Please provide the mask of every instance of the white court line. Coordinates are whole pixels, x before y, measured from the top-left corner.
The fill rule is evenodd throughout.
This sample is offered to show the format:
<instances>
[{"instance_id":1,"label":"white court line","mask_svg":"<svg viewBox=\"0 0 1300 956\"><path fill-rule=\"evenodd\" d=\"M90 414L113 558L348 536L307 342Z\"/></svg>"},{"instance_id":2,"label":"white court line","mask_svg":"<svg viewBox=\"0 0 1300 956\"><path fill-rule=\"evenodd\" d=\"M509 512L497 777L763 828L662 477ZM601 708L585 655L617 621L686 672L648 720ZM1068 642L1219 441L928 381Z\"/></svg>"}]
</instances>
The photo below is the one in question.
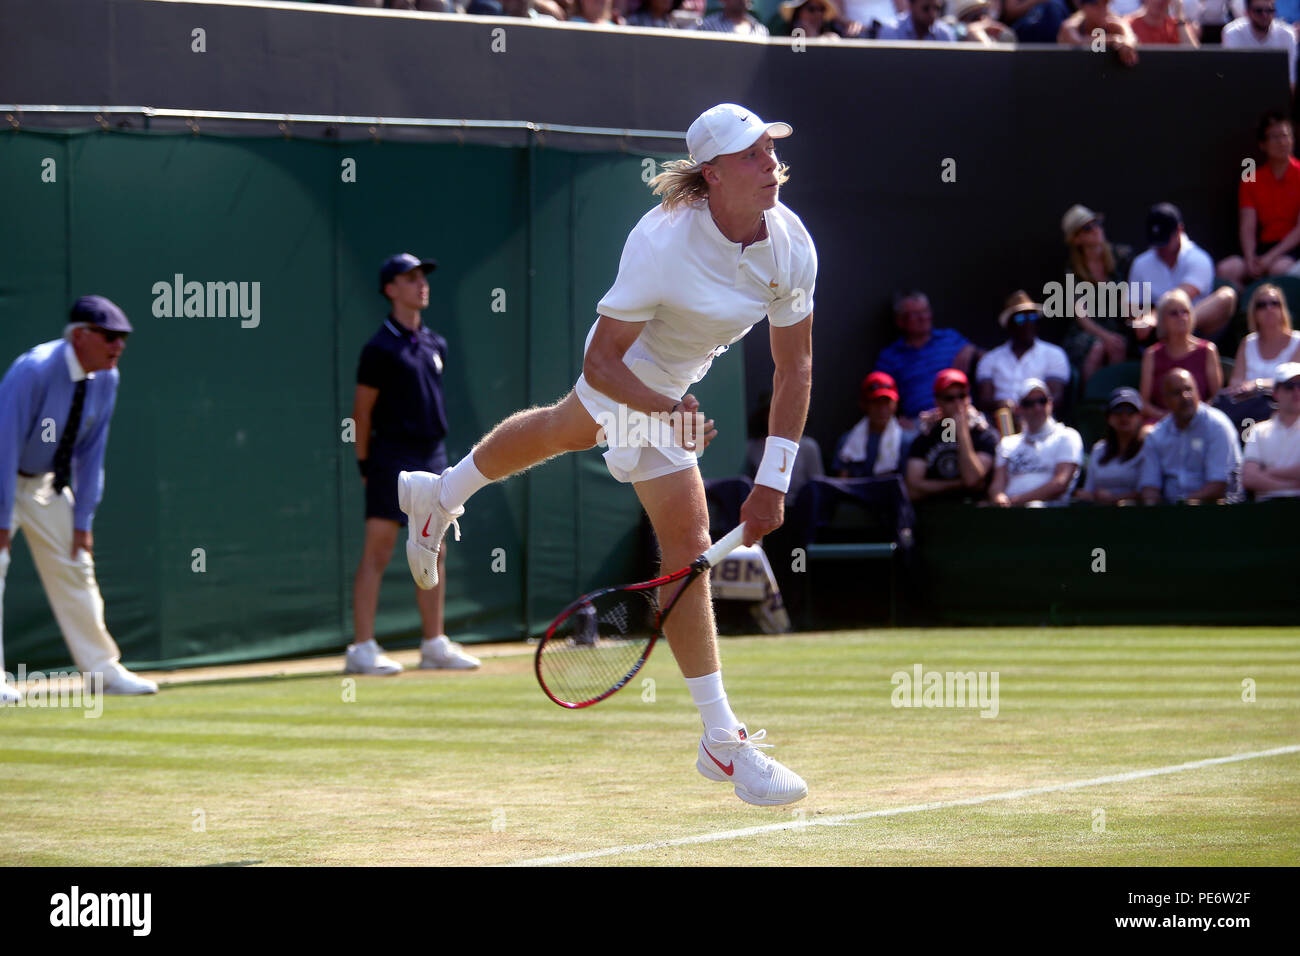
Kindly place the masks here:
<instances>
[{"instance_id":1,"label":"white court line","mask_svg":"<svg viewBox=\"0 0 1300 956\"><path fill-rule=\"evenodd\" d=\"M948 801L941 801L814 819L769 824L660 841L518 861L503 865L512 866L540 866L570 863L589 859L627 854L662 848L731 840L767 833L821 826L835 826L860 820L1018 799L1024 797L1074 790L1135 780L1253 759L1300 752L1300 743L1262 751L1212 758L1146 770L1140 770L1060 784L1041 786Z\"/></svg>"}]
</instances>

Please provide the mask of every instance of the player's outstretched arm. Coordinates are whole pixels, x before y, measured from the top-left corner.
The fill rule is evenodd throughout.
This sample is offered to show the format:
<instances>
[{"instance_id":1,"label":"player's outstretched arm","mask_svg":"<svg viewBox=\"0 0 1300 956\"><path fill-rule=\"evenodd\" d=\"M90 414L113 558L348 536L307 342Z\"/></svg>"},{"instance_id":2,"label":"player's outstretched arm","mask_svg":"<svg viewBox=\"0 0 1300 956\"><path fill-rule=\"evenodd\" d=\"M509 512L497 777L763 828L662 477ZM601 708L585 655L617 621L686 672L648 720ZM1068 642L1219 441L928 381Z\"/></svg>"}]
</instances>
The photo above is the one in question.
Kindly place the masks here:
<instances>
[{"instance_id":1,"label":"player's outstretched arm","mask_svg":"<svg viewBox=\"0 0 1300 956\"><path fill-rule=\"evenodd\" d=\"M812 349L811 330L813 317L811 313L796 325L770 328L770 341L775 368L767 447L753 490L742 507L740 517L746 527L745 544L750 544L783 525L785 494L806 420L810 396L812 373Z\"/></svg>"}]
</instances>

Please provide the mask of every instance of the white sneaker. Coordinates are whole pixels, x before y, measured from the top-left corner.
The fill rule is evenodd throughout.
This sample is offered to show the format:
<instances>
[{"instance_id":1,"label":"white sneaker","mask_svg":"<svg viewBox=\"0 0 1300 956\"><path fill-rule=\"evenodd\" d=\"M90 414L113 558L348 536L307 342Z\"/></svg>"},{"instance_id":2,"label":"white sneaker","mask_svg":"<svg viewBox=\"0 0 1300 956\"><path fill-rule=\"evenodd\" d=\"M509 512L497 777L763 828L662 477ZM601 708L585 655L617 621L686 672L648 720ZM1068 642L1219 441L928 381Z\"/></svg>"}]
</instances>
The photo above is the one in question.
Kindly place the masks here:
<instances>
[{"instance_id":1,"label":"white sneaker","mask_svg":"<svg viewBox=\"0 0 1300 956\"><path fill-rule=\"evenodd\" d=\"M128 670L118 662L114 662L104 669L102 673L103 679L102 693L113 695L135 695L156 694L159 686L153 681L139 676Z\"/></svg>"},{"instance_id":2,"label":"white sneaker","mask_svg":"<svg viewBox=\"0 0 1300 956\"><path fill-rule=\"evenodd\" d=\"M454 529L455 540L461 540L457 519L464 514L464 506L452 513L443 508L439 500L440 477L431 473L401 471L398 478L398 500L400 509L408 516L408 538L406 549L409 567L417 586L428 591L438 585L437 560L442 540L449 526Z\"/></svg>"},{"instance_id":3,"label":"white sneaker","mask_svg":"<svg viewBox=\"0 0 1300 956\"><path fill-rule=\"evenodd\" d=\"M481 660L465 652L462 645L451 641L445 635L421 642L420 669L474 669L481 666Z\"/></svg>"},{"instance_id":4,"label":"white sneaker","mask_svg":"<svg viewBox=\"0 0 1300 956\"><path fill-rule=\"evenodd\" d=\"M20 703L23 698L23 694L15 688L10 685L0 675L0 706Z\"/></svg>"},{"instance_id":5,"label":"white sneaker","mask_svg":"<svg viewBox=\"0 0 1300 956\"><path fill-rule=\"evenodd\" d=\"M734 733L715 728L708 731L701 737L696 767L701 774L712 780L734 784L736 795L745 802L756 805L782 805L795 802L807 796L807 785L799 776L761 751L772 745L757 743L767 735L764 729L751 736L743 725Z\"/></svg>"},{"instance_id":6,"label":"white sneaker","mask_svg":"<svg viewBox=\"0 0 1300 956\"><path fill-rule=\"evenodd\" d=\"M362 644L350 644L346 649L345 673L386 676L399 674L403 669L401 664L383 654L383 650L373 639Z\"/></svg>"}]
</instances>

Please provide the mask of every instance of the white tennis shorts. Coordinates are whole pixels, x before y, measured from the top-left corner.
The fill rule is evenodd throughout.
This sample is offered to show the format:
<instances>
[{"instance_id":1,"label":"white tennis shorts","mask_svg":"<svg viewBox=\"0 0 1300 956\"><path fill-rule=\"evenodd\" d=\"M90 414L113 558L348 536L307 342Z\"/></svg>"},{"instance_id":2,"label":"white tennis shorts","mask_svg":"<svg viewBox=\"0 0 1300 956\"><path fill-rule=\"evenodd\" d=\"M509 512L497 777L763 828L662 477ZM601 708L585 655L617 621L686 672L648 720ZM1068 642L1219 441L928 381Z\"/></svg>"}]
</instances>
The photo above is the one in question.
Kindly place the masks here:
<instances>
[{"instance_id":1,"label":"white tennis shorts","mask_svg":"<svg viewBox=\"0 0 1300 956\"><path fill-rule=\"evenodd\" d=\"M674 443L672 429L642 413L629 408L591 387L581 374L574 387L575 393L585 409L605 430L608 447L603 456L610 474L619 482L636 483L698 466L698 455Z\"/></svg>"}]
</instances>

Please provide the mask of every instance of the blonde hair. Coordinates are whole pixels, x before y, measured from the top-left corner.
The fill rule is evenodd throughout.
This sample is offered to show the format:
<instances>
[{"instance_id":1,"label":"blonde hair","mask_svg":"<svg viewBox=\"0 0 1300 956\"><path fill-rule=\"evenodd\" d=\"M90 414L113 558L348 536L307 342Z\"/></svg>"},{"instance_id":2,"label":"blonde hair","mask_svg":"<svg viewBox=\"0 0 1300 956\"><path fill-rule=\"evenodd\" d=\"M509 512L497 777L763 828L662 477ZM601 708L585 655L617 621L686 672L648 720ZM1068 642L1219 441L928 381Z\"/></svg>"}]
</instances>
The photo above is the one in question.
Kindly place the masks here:
<instances>
[{"instance_id":1,"label":"blonde hair","mask_svg":"<svg viewBox=\"0 0 1300 956\"><path fill-rule=\"evenodd\" d=\"M1257 287L1250 299L1247 312L1247 320L1249 332L1256 335L1258 331L1255 316L1258 300L1262 295L1270 293L1275 294L1280 303L1280 309L1283 319L1283 327L1288 335L1292 330L1292 323L1286 298L1279 287L1273 284L1266 283Z\"/></svg>"},{"instance_id":2,"label":"blonde hair","mask_svg":"<svg viewBox=\"0 0 1300 956\"><path fill-rule=\"evenodd\" d=\"M670 212L683 205L694 206L707 201L709 187L703 171L704 166L709 164L696 162L692 160L673 160L662 164L664 171L655 176L650 182L653 194L661 198L661 203L665 210ZM776 176L779 184L783 185L789 180L789 167L783 163L777 163Z\"/></svg>"},{"instance_id":3,"label":"blonde hair","mask_svg":"<svg viewBox=\"0 0 1300 956\"><path fill-rule=\"evenodd\" d=\"M1075 241L1079 231L1076 232L1067 243L1069 251L1069 261L1071 270L1078 280L1092 282L1097 281L1087 271L1086 259L1080 243ZM1100 281L1109 281L1116 269L1116 260L1111 243L1105 240L1102 244L1103 267L1105 274Z\"/></svg>"},{"instance_id":4,"label":"blonde hair","mask_svg":"<svg viewBox=\"0 0 1300 956\"><path fill-rule=\"evenodd\" d=\"M1180 288L1175 288L1163 294L1158 301L1156 309L1156 329L1158 338L1165 339L1164 319L1170 305L1177 303L1185 306L1189 314L1189 322L1188 335L1189 339L1193 337L1196 323L1196 317L1192 302L1187 292Z\"/></svg>"}]
</instances>

